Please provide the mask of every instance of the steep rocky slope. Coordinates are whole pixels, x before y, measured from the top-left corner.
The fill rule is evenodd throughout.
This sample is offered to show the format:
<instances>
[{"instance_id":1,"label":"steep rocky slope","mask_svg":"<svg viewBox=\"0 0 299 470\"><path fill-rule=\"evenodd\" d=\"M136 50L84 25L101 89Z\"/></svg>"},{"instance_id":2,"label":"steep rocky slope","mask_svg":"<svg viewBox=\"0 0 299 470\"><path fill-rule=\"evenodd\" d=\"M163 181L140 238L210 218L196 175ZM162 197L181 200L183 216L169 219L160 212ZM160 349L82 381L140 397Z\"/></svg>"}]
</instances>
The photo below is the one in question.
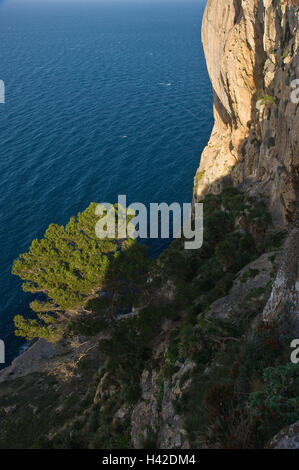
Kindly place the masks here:
<instances>
[{"instance_id":1,"label":"steep rocky slope","mask_svg":"<svg viewBox=\"0 0 299 470\"><path fill-rule=\"evenodd\" d=\"M209 143L202 156L196 182L195 193L199 198L207 191L217 191L225 184L243 184L245 190L263 194L268 203L276 223L284 224L294 219L296 210L296 196L298 196L298 133L299 127L298 112L298 102L291 102L292 82L298 78L299 63L298 46L299 37L298 22L298 6L288 6L287 2L279 0L231 0L224 2L220 0L208 0L203 22L202 36L208 68L214 91L215 126Z\"/></svg>"},{"instance_id":2,"label":"steep rocky slope","mask_svg":"<svg viewBox=\"0 0 299 470\"><path fill-rule=\"evenodd\" d=\"M200 166L195 179L195 198L199 199L208 192L217 192L227 185L237 185L250 194L260 195L268 206L272 215L275 227L287 226L290 233L286 247L285 256L269 302L265 311L265 318L273 317L281 304L290 301L294 307L294 320L299 330L298 307L299 298L298 285L298 261L299 257L298 236L299 156L299 115L298 98L299 56L298 52L299 32L298 26L299 16L298 1L266 0L233 0L225 2L218 0L208 0L203 22L202 36L208 68L214 91L214 104L215 124L210 141L203 153Z\"/></svg>"},{"instance_id":3,"label":"steep rocky slope","mask_svg":"<svg viewBox=\"0 0 299 470\"><path fill-rule=\"evenodd\" d=\"M127 320L116 321L108 328L100 330L96 310L78 318L77 336L64 338L56 347L39 341L8 369L0 374L0 448L36 447L51 448L208 448L298 447L299 366L290 362L290 342L298 333L298 272L299 248L297 203L298 191L298 106L291 98L292 84L298 70L298 7L280 0L208 0L203 23L203 39L208 67L214 91L215 126L209 143L203 153L194 188L194 201L203 200L205 215L205 240L202 249L187 251L178 240L162 254L150 273L147 286L151 294L151 302L135 316Z\"/></svg>"}]
</instances>

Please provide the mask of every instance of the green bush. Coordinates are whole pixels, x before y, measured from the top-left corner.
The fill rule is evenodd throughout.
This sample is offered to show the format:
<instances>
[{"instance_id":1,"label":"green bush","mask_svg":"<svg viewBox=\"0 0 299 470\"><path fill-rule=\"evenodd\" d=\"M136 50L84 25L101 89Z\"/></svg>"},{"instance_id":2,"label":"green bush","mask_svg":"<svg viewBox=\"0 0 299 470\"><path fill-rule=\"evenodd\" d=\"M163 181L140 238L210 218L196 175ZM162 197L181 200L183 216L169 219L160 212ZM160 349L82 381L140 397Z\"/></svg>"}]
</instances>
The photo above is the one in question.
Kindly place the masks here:
<instances>
[{"instance_id":1,"label":"green bush","mask_svg":"<svg viewBox=\"0 0 299 470\"><path fill-rule=\"evenodd\" d=\"M299 365L297 364L288 363L288 364L272 367L265 369L263 376L265 384L264 390L251 393L249 402L252 409L257 413L265 413L275 417L275 419L279 424L279 426L284 426L293 423L299 419Z\"/></svg>"}]
</instances>

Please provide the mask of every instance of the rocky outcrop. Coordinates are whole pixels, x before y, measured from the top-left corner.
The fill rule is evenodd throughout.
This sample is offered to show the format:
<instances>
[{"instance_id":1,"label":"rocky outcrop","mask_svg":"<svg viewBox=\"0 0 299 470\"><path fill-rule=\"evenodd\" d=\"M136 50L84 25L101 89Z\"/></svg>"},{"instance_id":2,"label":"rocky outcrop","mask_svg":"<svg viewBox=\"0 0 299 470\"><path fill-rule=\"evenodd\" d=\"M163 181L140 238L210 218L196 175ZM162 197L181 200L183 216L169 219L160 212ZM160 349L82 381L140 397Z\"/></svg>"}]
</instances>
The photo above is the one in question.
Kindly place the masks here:
<instances>
[{"instance_id":1,"label":"rocky outcrop","mask_svg":"<svg viewBox=\"0 0 299 470\"><path fill-rule=\"evenodd\" d=\"M276 449L299 449L299 421L294 424L285 428L272 439L269 445L269 448Z\"/></svg>"},{"instance_id":2,"label":"rocky outcrop","mask_svg":"<svg viewBox=\"0 0 299 470\"><path fill-rule=\"evenodd\" d=\"M213 302L209 308L208 315L210 317L218 319L229 319L237 313L239 316L246 299L251 297L251 302L258 302L261 296L265 296L267 293L267 287L273 280L273 276L276 270L275 266L281 256L281 252L271 252L263 255L242 269L237 276L228 295ZM258 296L252 296L253 292L258 292Z\"/></svg>"},{"instance_id":3,"label":"rocky outcrop","mask_svg":"<svg viewBox=\"0 0 299 470\"><path fill-rule=\"evenodd\" d=\"M299 240L298 217L299 173L299 146L298 142L299 120L299 56L298 52L299 36L299 6L297 1L265 0L208 0L203 21L202 38L208 69L214 91L214 113L215 123L210 140L202 155L200 165L195 178L194 200L201 200L206 193L218 193L226 186L236 186L251 195L259 197L267 204L272 216L274 230L288 229L288 234L276 277L272 281L271 294L264 308L262 317L265 325L278 324L281 331L289 330L297 338L299 334ZM211 304L209 314L217 318L227 318L243 303L245 289L258 290L269 273L269 269L246 280L245 284L236 280L228 296ZM271 444L275 448L298 448L298 422L276 435ZM252 264L251 271L257 272L261 263L266 267L270 260L267 254Z\"/></svg>"},{"instance_id":4,"label":"rocky outcrop","mask_svg":"<svg viewBox=\"0 0 299 470\"><path fill-rule=\"evenodd\" d=\"M291 230L284 247L284 252L281 264L275 280L272 287L271 295L263 313L264 320L270 322L279 319L280 315L286 308L288 311L288 321L292 321L292 326L294 337L299 337L299 228L296 227L291 229Z\"/></svg>"},{"instance_id":5,"label":"rocky outcrop","mask_svg":"<svg viewBox=\"0 0 299 470\"><path fill-rule=\"evenodd\" d=\"M285 247L285 254L264 313L265 322L276 319L284 306L289 303L296 332L299 328L298 261L299 257L298 236L299 147L298 142L299 120L298 96L294 87L299 85L295 80L299 77L299 57L298 53L299 33L299 8L296 2L283 2L278 0L231 0L224 2L218 0L208 0L203 22L202 37L208 68L214 91L214 107L215 125L208 145L203 153L195 181L195 197L200 200L206 192L218 192L226 185L238 185L249 193L260 196L269 206L276 230L289 225L289 235Z\"/></svg>"},{"instance_id":6,"label":"rocky outcrop","mask_svg":"<svg viewBox=\"0 0 299 470\"><path fill-rule=\"evenodd\" d=\"M144 448L144 442L149 439L151 434L157 435L159 423L159 407L157 398L159 394L159 389L157 383L157 373L150 374L150 372L145 370L142 375L141 379L142 399L134 408L131 419L131 427L132 425L131 437L132 443L134 448Z\"/></svg>"},{"instance_id":7,"label":"rocky outcrop","mask_svg":"<svg viewBox=\"0 0 299 470\"><path fill-rule=\"evenodd\" d=\"M202 37L208 69L214 92L214 108L215 124L209 143L202 155L201 162L195 180L195 199L201 199L206 192L218 192L226 185L242 185L244 189L255 194L261 194L267 202L272 213L276 226L281 226L294 219L298 194L299 164L298 152L299 109L294 80L299 77L299 65L298 46L299 36L298 23L299 7L293 2L283 2L279 0L208 0L203 22Z\"/></svg>"},{"instance_id":8,"label":"rocky outcrop","mask_svg":"<svg viewBox=\"0 0 299 470\"><path fill-rule=\"evenodd\" d=\"M159 449L168 449L189 448L186 430L184 428L184 419L176 412L175 405L176 400L181 398L182 394L190 385L190 381L186 380L182 386L182 379L197 365L189 360L182 364L177 363L178 371L172 377L162 380L155 370L151 374L147 369L143 373L141 379L142 398L134 408L131 417L131 437L133 448L143 448L152 438Z\"/></svg>"},{"instance_id":9,"label":"rocky outcrop","mask_svg":"<svg viewBox=\"0 0 299 470\"><path fill-rule=\"evenodd\" d=\"M0 373L0 384L5 381L10 380L14 380L18 378L22 377L31 373L39 372L43 372L48 370L50 362L57 353L54 346L42 339L40 339L33 343L23 354L19 356L14 360L10 366L4 369Z\"/></svg>"}]
</instances>

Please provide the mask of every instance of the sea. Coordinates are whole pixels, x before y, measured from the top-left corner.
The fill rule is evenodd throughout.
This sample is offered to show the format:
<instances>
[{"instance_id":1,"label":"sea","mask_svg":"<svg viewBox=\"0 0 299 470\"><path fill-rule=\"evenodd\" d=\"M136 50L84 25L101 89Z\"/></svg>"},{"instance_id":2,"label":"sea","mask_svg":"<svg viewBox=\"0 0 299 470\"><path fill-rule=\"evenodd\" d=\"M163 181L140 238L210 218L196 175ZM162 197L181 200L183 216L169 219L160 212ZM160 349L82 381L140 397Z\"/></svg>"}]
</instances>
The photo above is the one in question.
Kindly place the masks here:
<instances>
[{"instance_id":1,"label":"sea","mask_svg":"<svg viewBox=\"0 0 299 470\"><path fill-rule=\"evenodd\" d=\"M85 209L91 201L116 203L119 194L127 195L128 203L141 202L147 205L152 202L191 202L194 176L200 160L200 155L209 138L213 123L212 108L212 90L207 71L201 41L201 23L205 4L203 0L0 0L0 83L5 92L5 103L0 102L0 286L0 339L4 340L6 348L6 365L26 348L26 342L13 334L13 317L17 314L30 315L29 303L33 296L22 291L20 280L11 274L12 264L17 257L28 250L33 239L41 238L50 223L66 224L70 217ZM149 241L150 256L157 256L167 245L170 240Z\"/></svg>"}]
</instances>

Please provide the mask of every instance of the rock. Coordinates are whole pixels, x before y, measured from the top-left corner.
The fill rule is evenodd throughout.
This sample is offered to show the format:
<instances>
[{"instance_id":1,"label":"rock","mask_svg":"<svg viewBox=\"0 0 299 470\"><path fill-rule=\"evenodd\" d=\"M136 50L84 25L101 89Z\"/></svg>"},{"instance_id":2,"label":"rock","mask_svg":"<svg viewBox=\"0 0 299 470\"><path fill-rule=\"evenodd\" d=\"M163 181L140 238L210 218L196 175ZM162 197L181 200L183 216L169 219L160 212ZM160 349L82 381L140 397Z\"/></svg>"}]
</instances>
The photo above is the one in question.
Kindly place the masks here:
<instances>
[{"instance_id":1,"label":"rock","mask_svg":"<svg viewBox=\"0 0 299 470\"><path fill-rule=\"evenodd\" d=\"M295 227L291 230L285 243L282 260L275 280L273 284L271 295L263 312L263 319L268 322L275 321L277 322L280 319L281 313L286 307L288 310L288 322L289 322L295 338L299 335L299 228Z\"/></svg>"},{"instance_id":2,"label":"rock","mask_svg":"<svg viewBox=\"0 0 299 470\"><path fill-rule=\"evenodd\" d=\"M210 140L202 155L199 169L195 178L195 200L202 199L207 192L218 192L227 185L235 185L255 195L261 195L267 203L271 212L276 226L283 226L295 217L299 163L298 155L299 107L291 97L292 89L291 82L296 78L299 65L298 45L299 41L299 5L288 6L280 0L236 0L232 1L208 0L203 21L202 38L208 69L214 92L214 111L215 123ZM262 103L257 111L257 102Z\"/></svg>"},{"instance_id":3,"label":"rock","mask_svg":"<svg viewBox=\"0 0 299 470\"><path fill-rule=\"evenodd\" d=\"M0 373L0 383L9 380L13 380L17 378L22 377L34 372L41 372L47 370L49 362L57 353L54 345L42 339L39 339L28 349L21 355L16 358L9 367L3 369Z\"/></svg>"},{"instance_id":4,"label":"rock","mask_svg":"<svg viewBox=\"0 0 299 470\"><path fill-rule=\"evenodd\" d=\"M158 438L158 448L165 449L177 449L182 447L182 440L181 431L184 425L183 418L176 414L174 406L174 399L175 399L170 383L166 380L164 383L164 393L162 403L162 408L161 412L162 420L160 427Z\"/></svg>"},{"instance_id":5,"label":"rock","mask_svg":"<svg viewBox=\"0 0 299 470\"><path fill-rule=\"evenodd\" d=\"M38 407L34 405L30 404L28 404L28 408L29 408L31 409L33 414L35 415L37 413L38 409Z\"/></svg>"},{"instance_id":6,"label":"rock","mask_svg":"<svg viewBox=\"0 0 299 470\"><path fill-rule=\"evenodd\" d=\"M180 385L182 377L192 370L197 365L193 362L188 360L183 364L176 363L180 368L171 378L163 380L162 387L163 393L161 397L161 388L158 384L158 374L154 371L150 372L147 370L143 370L141 381L142 399L133 409L131 420L131 437L134 448L143 448L149 437L155 438L157 448L166 449L189 448L189 445L184 427L184 421L182 417L178 415L175 409L175 402L182 394L182 390L187 388L191 382L187 380L182 386Z\"/></svg>"},{"instance_id":7,"label":"rock","mask_svg":"<svg viewBox=\"0 0 299 470\"><path fill-rule=\"evenodd\" d=\"M13 406L4 407L3 409L6 414L9 414L15 411L17 407L15 406L17 405L11 405Z\"/></svg>"},{"instance_id":8,"label":"rock","mask_svg":"<svg viewBox=\"0 0 299 470\"><path fill-rule=\"evenodd\" d=\"M180 365L179 369L171 378L171 380L164 380L164 391L161 409L161 419L157 442L158 448L165 449L170 449L189 448L189 444L186 435L186 431L184 428L184 420L182 416L178 415L175 409L175 401L179 399L182 395L182 392L191 384L191 380L188 380L181 386L181 379L197 365L190 360L186 360L186 362Z\"/></svg>"},{"instance_id":9,"label":"rock","mask_svg":"<svg viewBox=\"0 0 299 470\"><path fill-rule=\"evenodd\" d=\"M269 444L269 448L274 449L299 449L299 420L296 423L286 427L273 438Z\"/></svg>"},{"instance_id":10,"label":"rock","mask_svg":"<svg viewBox=\"0 0 299 470\"><path fill-rule=\"evenodd\" d=\"M93 402L96 404L101 400L102 395L105 390L105 383L106 383L110 373L106 372L101 379L97 387Z\"/></svg>"},{"instance_id":11,"label":"rock","mask_svg":"<svg viewBox=\"0 0 299 470\"><path fill-rule=\"evenodd\" d=\"M118 421L123 421L128 415L130 411L130 409L129 407L125 405L116 412L113 419L113 423L116 423Z\"/></svg>"},{"instance_id":12,"label":"rock","mask_svg":"<svg viewBox=\"0 0 299 470\"><path fill-rule=\"evenodd\" d=\"M157 371L152 371L152 373L151 374L148 370L144 370L141 377L141 382L142 396L143 400L147 401L151 399L152 397L153 392L158 392L157 382L158 376L156 372Z\"/></svg>"},{"instance_id":13,"label":"rock","mask_svg":"<svg viewBox=\"0 0 299 470\"><path fill-rule=\"evenodd\" d=\"M247 296L249 296L254 292L261 291L261 295L263 294L262 290L265 289L265 293L267 296L266 287L272 279L273 269L273 264L274 260L278 260L280 253L277 251L264 254L256 260L250 263L239 272L228 295L213 302L210 307L207 313L207 317L213 317L221 319L228 319L236 312L240 312L244 306L244 302Z\"/></svg>"},{"instance_id":14,"label":"rock","mask_svg":"<svg viewBox=\"0 0 299 470\"><path fill-rule=\"evenodd\" d=\"M60 404L62 405L58 405L60 406L56 407L55 412L59 414L61 414L64 408L64 405Z\"/></svg>"},{"instance_id":15,"label":"rock","mask_svg":"<svg viewBox=\"0 0 299 470\"><path fill-rule=\"evenodd\" d=\"M139 402L134 408L131 418L131 439L133 448L138 449L144 448L146 440L151 432L156 433L158 428L159 418L158 405L157 400L153 399L149 402Z\"/></svg>"},{"instance_id":16,"label":"rock","mask_svg":"<svg viewBox=\"0 0 299 470\"><path fill-rule=\"evenodd\" d=\"M151 374L148 370L144 370L141 377L142 400L134 408L131 417L131 438L134 449L144 448L144 443L151 433L155 434L158 430L159 422L159 407L157 398L159 394L159 389L157 383L158 376L154 370Z\"/></svg>"}]
</instances>

